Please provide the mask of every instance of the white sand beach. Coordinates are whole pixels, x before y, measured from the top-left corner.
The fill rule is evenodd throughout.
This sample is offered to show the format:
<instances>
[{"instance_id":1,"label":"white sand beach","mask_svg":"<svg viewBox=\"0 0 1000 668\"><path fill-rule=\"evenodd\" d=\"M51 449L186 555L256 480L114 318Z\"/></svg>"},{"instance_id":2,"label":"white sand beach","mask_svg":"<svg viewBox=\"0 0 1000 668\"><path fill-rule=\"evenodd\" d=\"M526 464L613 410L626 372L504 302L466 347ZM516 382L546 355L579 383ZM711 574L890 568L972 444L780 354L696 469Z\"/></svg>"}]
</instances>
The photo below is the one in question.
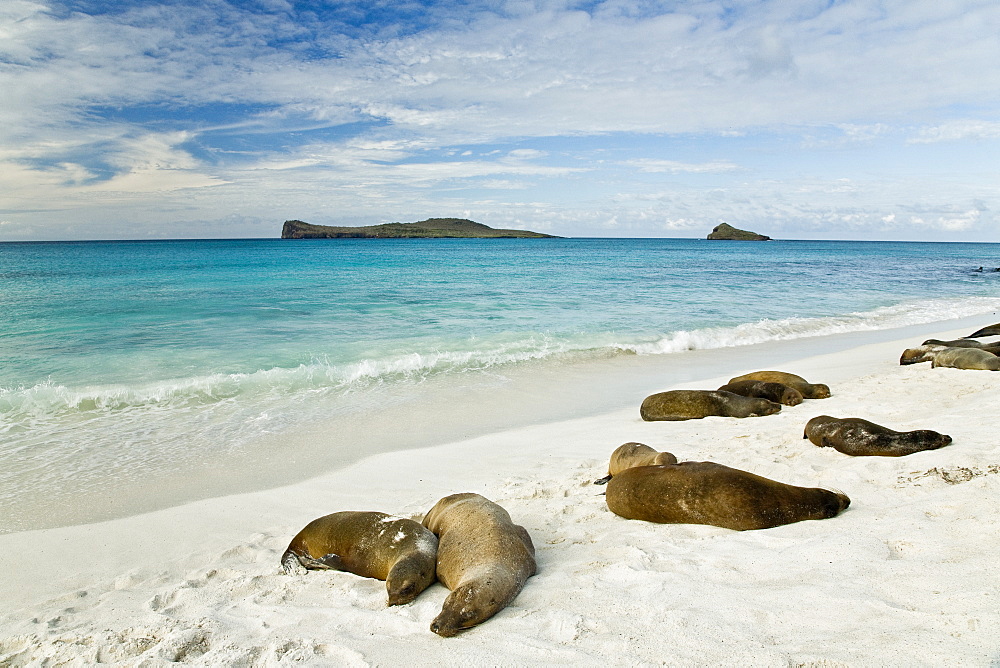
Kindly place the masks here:
<instances>
[{"instance_id":1,"label":"white sand beach","mask_svg":"<svg viewBox=\"0 0 1000 668\"><path fill-rule=\"evenodd\" d=\"M759 351L718 351L736 360L728 373L683 384L685 388L714 389L736 375L761 368L779 368L831 386L833 395L756 419L712 418L674 423L644 423L637 408L646 394L672 388L638 380L628 409L491 433L425 448L382 453L296 485L198 502L108 522L0 535L0 666L94 665L158 666L176 662L215 666L574 665L886 666L988 666L1000 663L1000 575L994 551L1000 544L1000 447L996 409L1000 373L898 365L899 353L929 337L954 338L996 321L987 316L875 335L851 350L832 352L823 338L797 343L802 359L762 365ZM387 608L385 583L331 570L292 577L281 572L278 559L292 536L312 518L341 510L375 510L420 518L442 495L475 491L501 504L533 536L539 570L509 607L483 624L452 639L428 631L448 591L436 583L409 605ZM609 512L594 479L604 476L611 451L626 441L639 441L687 460L710 460L795 485L833 487L851 496L851 507L836 518L746 533L699 525L661 525L625 520ZM898 430L931 429L952 435L951 446L900 458L851 457L802 439L806 420L820 414L863 417Z\"/></svg>"}]
</instances>

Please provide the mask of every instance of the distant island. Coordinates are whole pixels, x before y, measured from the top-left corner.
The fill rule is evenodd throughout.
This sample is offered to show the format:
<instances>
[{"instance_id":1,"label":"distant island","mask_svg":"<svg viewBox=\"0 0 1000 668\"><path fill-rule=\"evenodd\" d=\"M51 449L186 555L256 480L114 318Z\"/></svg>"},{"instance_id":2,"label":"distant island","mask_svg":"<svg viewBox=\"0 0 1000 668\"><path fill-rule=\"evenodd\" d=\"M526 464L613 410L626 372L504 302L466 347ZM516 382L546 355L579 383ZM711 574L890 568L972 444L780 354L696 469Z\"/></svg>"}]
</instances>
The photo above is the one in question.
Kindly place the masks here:
<instances>
[{"instance_id":1,"label":"distant island","mask_svg":"<svg viewBox=\"0 0 1000 668\"><path fill-rule=\"evenodd\" d=\"M772 239L770 237L753 232L738 229L733 227L726 223L722 223L714 228L707 238L709 240L768 241Z\"/></svg>"},{"instance_id":2,"label":"distant island","mask_svg":"<svg viewBox=\"0 0 1000 668\"><path fill-rule=\"evenodd\" d=\"M522 230L496 229L467 219L445 218L431 218L423 221L408 223L390 223L371 226L345 227L315 225L296 220L289 220L284 223L281 235L281 239L354 238L542 238L559 238L551 235Z\"/></svg>"}]
</instances>

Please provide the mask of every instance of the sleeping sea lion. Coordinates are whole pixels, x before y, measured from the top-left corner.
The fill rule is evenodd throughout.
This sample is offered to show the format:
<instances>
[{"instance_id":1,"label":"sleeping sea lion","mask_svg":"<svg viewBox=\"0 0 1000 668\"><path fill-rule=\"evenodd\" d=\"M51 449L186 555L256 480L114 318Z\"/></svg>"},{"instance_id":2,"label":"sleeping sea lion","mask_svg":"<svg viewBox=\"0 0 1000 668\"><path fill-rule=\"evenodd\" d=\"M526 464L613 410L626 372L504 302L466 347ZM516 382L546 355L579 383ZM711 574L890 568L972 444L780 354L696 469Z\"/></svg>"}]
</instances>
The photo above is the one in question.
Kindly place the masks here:
<instances>
[{"instance_id":1,"label":"sleeping sea lion","mask_svg":"<svg viewBox=\"0 0 1000 668\"><path fill-rule=\"evenodd\" d=\"M808 488L789 485L716 463L687 461L676 464L634 467L615 474L607 484L606 502L610 510L621 517L661 523L707 524L741 531L768 528L810 519L822 519L834 517L850 505L850 499L844 494L820 488Z\"/></svg>"},{"instance_id":2,"label":"sleeping sea lion","mask_svg":"<svg viewBox=\"0 0 1000 668\"><path fill-rule=\"evenodd\" d=\"M900 365L906 365L929 362L937 351L945 349L943 346L928 344L917 347L905 349L901 355L899 362Z\"/></svg>"},{"instance_id":3,"label":"sleeping sea lion","mask_svg":"<svg viewBox=\"0 0 1000 668\"><path fill-rule=\"evenodd\" d=\"M827 398L831 396L830 389L826 384L811 384L801 377L794 374L778 371L758 371L733 378L728 382L733 383L745 380L755 380L780 383L796 389L807 399L816 399Z\"/></svg>"},{"instance_id":4,"label":"sleeping sea lion","mask_svg":"<svg viewBox=\"0 0 1000 668\"><path fill-rule=\"evenodd\" d=\"M1000 344L987 344L973 339L965 338L963 339L950 340L946 341L937 339L929 339L924 341L922 345L935 345L945 347L961 347L982 349L997 354L995 350L1000 350Z\"/></svg>"},{"instance_id":5,"label":"sleeping sea lion","mask_svg":"<svg viewBox=\"0 0 1000 668\"><path fill-rule=\"evenodd\" d=\"M925 344L918 347L905 349L901 355L899 362L900 365L907 365L927 362L931 361L936 353L945 347L933 344Z\"/></svg>"},{"instance_id":6,"label":"sleeping sea lion","mask_svg":"<svg viewBox=\"0 0 1000 668\"><path fill-rule=\"evenodd\" d=\"M438 539L433 533L415 521L372 511L343 511L321 517L307 524L292 540L281 559L284 570L290 574L304 572L304 569L329 569L346 571L364 577L385 580L388 594L388 606L408 603L435 581L435 570Z\"/></svg>"},{"instance_id":7,"label":"sleeping sea lion","mask_svg":"<svg viewBox=\"0 0 1000 668\"><path fill-rule=\"evenodd\" d=\"M506 510L495 503L475 493L461 493L443 497L424 517L423 524L438 536L437 577L451 592L430 627L433 632L445 637L450 637L491 617L508 605L522 589L526 580L536 572L533 544L527 531L522 526L514 524Z\"/></svg>"},{"instance_id":8,"label":"sleeping sea lion","mask_svg":"<svg viewBox=\"0 0 1000 668\"><path fill-rule=\"evenodd\" d=\"M801 392L789 386L779 383L754 380L742 380L744 381L731 382L718 388L719 391L730 392L744 396L762 398L788 406L794 406L802 403L803 399Z\"/></svg>"},{"instance_id":9,"label":"sleeping sea lion","mask_svg":"<svg viewBox=\"0 0 1000 668\"><path fill-rule=\"evenodd\" d=\"M594 482L601 485L605 484L616 474L626 469L638 466L669 464L676 464L678 459L670 452L659 452L648 446L637 442L629 442L620 446L612 453L609 464L607 476Z\"/></svg>"},{"instance_id":10,"label":"sleeping sea lion","mask_svg":"<svg viewBox=\"0 0 1000 668\"><path fill-rule=\"evenodd\" d=\"M704 390L674 390L650 395L641 403L640 415L644 421L674 421L703 418L710 416L733 417L741 418L774 414L781 410L781 405L765 399L743 396L729 392Z\"/></svg>"},{"instance_id":11,"label":"sleeping sea lion","mask_svg":"<svg viewBox=\"0 0 1000 668\"><path fill-rule=\"evenodd\" d=\"M933 353L931 360L932 368L939 367L947 367L972 370L988 370L995 371L1000 370L1000 358L984 350L973 348L943 348Z\"/></svg>"},{"instance_id":12,"label":"sleeping sea lion","mask_svg":"<svg viewBox=\"0 0 1000 668\"><path fill-rule=\"evenodd\" d=\"M983 328L967 336L967 338L976 338L1000 335L1000 322Z\"/></svg>"},{"instance_id":13,"label":"sleeping sea lion","mask_svg":"<svg viewBox=\"0 0 1000 668\"><path fill-rule=\"evenodd\" d=\"M835 418L823 415L810 419L805 426L803 438L807 438L814 444L821 447L831 447L845 454L855 456L881 456L892 457L903 456L926 450L938 449L952 443L952 437L930 430L918 430L903 432L896 431L861 418Z\"/></svg>"}]
</instances>

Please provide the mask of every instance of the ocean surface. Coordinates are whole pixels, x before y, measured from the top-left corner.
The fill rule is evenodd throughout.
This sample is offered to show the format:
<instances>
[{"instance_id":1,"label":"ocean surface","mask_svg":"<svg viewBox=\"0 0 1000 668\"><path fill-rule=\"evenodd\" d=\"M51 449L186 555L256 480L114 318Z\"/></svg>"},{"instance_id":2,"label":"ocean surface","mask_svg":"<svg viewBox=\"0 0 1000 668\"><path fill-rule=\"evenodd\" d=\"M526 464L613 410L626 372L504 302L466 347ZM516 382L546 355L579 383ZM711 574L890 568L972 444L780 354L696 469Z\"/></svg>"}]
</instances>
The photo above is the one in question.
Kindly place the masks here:
<instances>
[{"instance_id":1,"label":"ocean surface","mask_svg":"<svg viewBox=\"0 0 1000 668\"><path fill-rule=\"evenodd\" d=\"M776 241L761 243L666 239L268 240L0 243L0 509L0 533L127 515L202 496L292 482L379 450L423 445L544 417L545 396L533 397L524 387L562 387L652 359L664 370L697 351L928 323L1000 311L1000 244ZM642 397L602 397L591 387L584 402L590 407L640 401Z\"/></svg>"}]
</instances>

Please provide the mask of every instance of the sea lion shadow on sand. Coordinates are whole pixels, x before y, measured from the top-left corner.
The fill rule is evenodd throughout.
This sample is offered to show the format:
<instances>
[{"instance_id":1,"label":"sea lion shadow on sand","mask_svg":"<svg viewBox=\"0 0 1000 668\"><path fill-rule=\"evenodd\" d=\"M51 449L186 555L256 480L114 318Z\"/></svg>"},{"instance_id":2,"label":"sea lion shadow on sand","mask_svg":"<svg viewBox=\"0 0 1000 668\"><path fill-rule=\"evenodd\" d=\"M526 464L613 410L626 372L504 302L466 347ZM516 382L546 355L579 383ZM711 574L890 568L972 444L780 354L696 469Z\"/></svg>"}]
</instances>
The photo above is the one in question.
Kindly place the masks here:
<instances>
[{"instance_id":1,"label":"sea lion shadow on sand","mask_svg":"<svg viewBox=\"0 0 1000 668\"><path fill-rule=\"evenodd\" d=\"M850 499L843 493L826 489L798 487L712 462L679 462L669 453L660 453L674 459L674 463L651 465L640 463L649 460L651 448L633 442L620 447L612 457L616 467L625 466L631 459L636 465L619 470L607 480L606 501L609 510L622 517L658 523L705 524L741 531L769 528L811 519L833 518L850 505Z\"/></svg>"}]
</instances>

